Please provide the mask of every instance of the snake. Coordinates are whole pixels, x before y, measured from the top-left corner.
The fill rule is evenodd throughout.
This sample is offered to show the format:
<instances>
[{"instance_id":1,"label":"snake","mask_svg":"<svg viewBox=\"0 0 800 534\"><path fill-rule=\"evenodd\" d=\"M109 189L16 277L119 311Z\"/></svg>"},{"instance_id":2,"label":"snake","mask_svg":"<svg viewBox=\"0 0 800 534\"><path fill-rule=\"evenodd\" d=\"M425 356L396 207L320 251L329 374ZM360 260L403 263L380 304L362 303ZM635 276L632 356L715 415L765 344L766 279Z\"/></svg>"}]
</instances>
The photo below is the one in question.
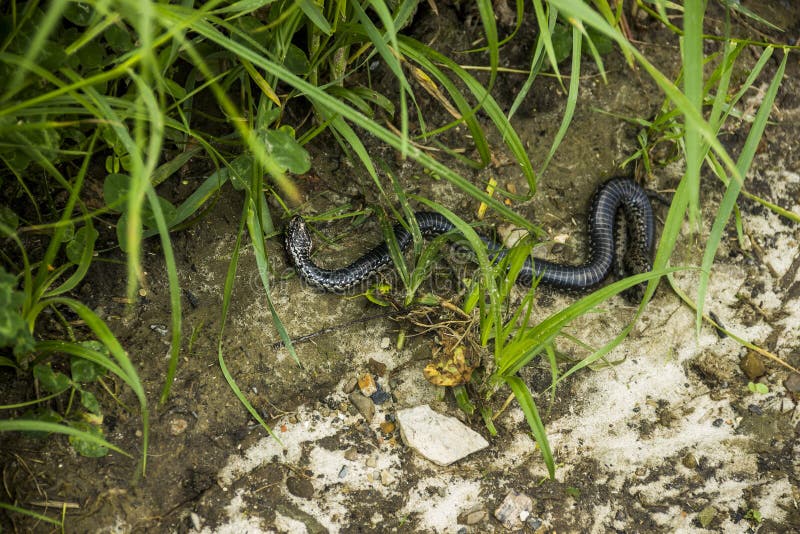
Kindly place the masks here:
<instances>
[{"instance_id":1,"label":"snake","mask_svg":"<svg viewBox=\"0 0 800 534\"><path fill-rule=\"evenodd\" d=\"M538 279L539 283L570 292L586 291L599 285L614 271L622 277L651 271L655 229L653 212L647 192L631 178L615 177L601 184L594 194L588 219L589 235L589 252L587 261L580 265L561 264L545 259L528 256L515 281L522 286L529 286ZM285 227L285 250L290 261L303 281L326 292L344 293L363 284L393 263L388 246L384 241L345 267L330 269L320 267L311 258L313 245L310 231L304 219L296 214ZM423 237L430 238L456 230L455 225L439 212L420 211L413 214ZM413 235L404 225L397 223L393 228L394 236L400 249L404 251L413 243ZM508 253L508 249L491 239L479 236L496 263ZM619 253L624 244L624 254Z\"/></svg>"}]
</instances>

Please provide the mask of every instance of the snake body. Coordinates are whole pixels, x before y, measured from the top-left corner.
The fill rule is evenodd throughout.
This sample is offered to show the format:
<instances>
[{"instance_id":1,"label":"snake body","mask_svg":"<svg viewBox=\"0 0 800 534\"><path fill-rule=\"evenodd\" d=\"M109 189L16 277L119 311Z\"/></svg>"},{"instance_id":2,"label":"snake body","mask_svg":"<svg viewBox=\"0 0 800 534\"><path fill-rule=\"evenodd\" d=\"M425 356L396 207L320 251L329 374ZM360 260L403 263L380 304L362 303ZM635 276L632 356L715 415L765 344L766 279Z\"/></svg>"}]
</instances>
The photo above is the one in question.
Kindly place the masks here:
<instances>
[{"instance_id":1,"label":"snake body","mask_svg":"<svg viewBox=\"0 0 800 534\"><path fill-rule=\"evenodd\" d=\"M517 283L530 286L534 279L541 278L540 283L567 291L581 291L589 289L601 283L615 267L619 275L623 276L650 271L655 230L652 208L646 192L633 180L626 178L612 178L600 186L594 196L589 217L590 254L584 265L566 265L539 258L527 259L517 278ZM311 260L312 240L305 221L297 215L290 220L285 232L285 249L300 277L310 285L329 292L345 292L361 284L392 263L387 243L381 243L346 267L331 269L320 268ZM415 217L422 236L431 237L455 230L455 226L441 214L433 212L416 212ZM413 241L411 233L398 222L393 229L400 250L406 250ZM618 259L616 243L623 239L617 218L620 211L625 215L626 253ZM496 262L506 254L507 250L493 240L481 237Z\"/></svg>"}]
</instances>

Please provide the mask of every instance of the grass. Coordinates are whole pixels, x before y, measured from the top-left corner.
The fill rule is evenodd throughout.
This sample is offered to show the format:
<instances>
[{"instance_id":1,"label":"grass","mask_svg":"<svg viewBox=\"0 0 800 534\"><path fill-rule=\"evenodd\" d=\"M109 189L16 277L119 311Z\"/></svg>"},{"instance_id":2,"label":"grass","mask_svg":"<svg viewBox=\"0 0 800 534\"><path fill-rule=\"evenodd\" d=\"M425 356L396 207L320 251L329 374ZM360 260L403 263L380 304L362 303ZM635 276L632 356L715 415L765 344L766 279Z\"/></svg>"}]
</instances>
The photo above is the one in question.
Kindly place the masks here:
<instances>
[{"instance_id":1,"label":"grass","mask_svg":"<svg viewBox=\"0 0 800 534\"><path fill-rule=\"evenodd\" d=\"M495 354L494 383L507 385L519 401L552 477L555 466L535 397L515 374L535 357L550 358L554 385L600 358L624 340L634 323L564 373L559 373L553 350L564 327L637 281L651 281L638 317L662 276L675 270L669 264L684 221L696 232L703 217L699 197L702 170L710 170L726 187L705 245L696 297L699 330L715 254L732 213L741 228L736 202L746 191L744 184L793 47L704 34L705 3L694 0L684 4L639 1L639 6L677 34L681 41L680 74L673 80L624 35L621 12L602 0L591 6L579 0L532 1L538 32L527 78L508 114L492 96L503 50L489 0L477 1L489 74L480 80L453 59L398 31L411 19L417 2L359 4L354 2L212 1L193 6L121 0L109 3L9 2L3 9L5 36L0 43L0 177L8 191L0 222L4 242L0 294L7 306L0 341L7 350L0 364L33 375L51 386L39 412L0 419L0 431L34 430L69 434L79 452L99 454L118 448L104 439L98 419L116 397L92 403L97 386L109 374L124 383L137 401L142 433L140 467L146 475L150 411L169 400L184 340L178 269L169 235L198 221L229 184L242 201L241 218L224 288L217 348L218 364L235 396L256 420L271 432L234 380L225 358L225 326L241 249L246 238L253 244L263 293L277 333L299 363L271 296L269 260L263 240L278 233L273 221L297 205L299 196L292 177L309 171L310 159L306 148L325 130L362 166L383 203L408 217L412 202L435 209L453 221L475 251L481 273L462 306L479 314L479 340ZM569 129L580 94L579 76L587 54L605 77L602 51L612 43L659 87L666 100L654 120L636 119L647 127L634 158L652 172L651 150L658 143L673 143L685 162L685 171L666 218L653 273L613 283L531 326L532 293L506 318L511 281L489 261L472 226L432 199L406 194L371 155L361 139L368 133L494 211L495 215L536 233L532 223L503 203L504 198L530 198L537 188L535 167L510 120L540 75L551 72L560 78L560 50L553 38L561 27L571 62L564 117L539 172L545 170ZM105 322L72 295L94 264L110 253L97 251L95 221L113 216L127 268L127 298L133 303L142 281L142 240L158 236L163 251L171 304L171 350L158 399L147 397L136 367L142 355L128 355ZM451 157L476 169L489 165L492 151L480 114L495 128L525 179L527 191L486 193L486 185L451 169ZM749 132L743 151L734 160L717 136L777 51L780 60L754 118L748 118ZM218 167L176 206L158 194L158 185L170 181L188 160L204 155ZM377 60L392 74L396 92L387 95L353 80ZM421 267L402 270L407 302L413 301L430 258L417 239L416 251L426 259ZM446 145L443 135L458 125L467 129L476 155L473 160ZM424 97L444 102L452 120L446 124L428 124L419 102ZM81 408L48 422L51 394L81 398ZM749 46L760 55L749 76L732 92L740 54ZM86 187L90 171L104 166L102 199ZM61 332L41 326L43 311L57 318ZM308 109L308 120L291 123L292 106ZM710 40L720 42L716 52L706 56L703 46ZM789 211L754 198L784 216L794 217ZM31 247L35 235L44 235L45 248ZM522 261L525 251L512 256L511 272ZM85 373L82 361L92 362L98 372ZM412 115L423 131L410 135ZM274 214L267 198L285 208ZM442 150L441 158L425 149L430 145ZM74 329L69 318L79 317L83 325ZM165 160L167 147L179 154ZM687 22L675 27L673 15ZM214 104L199 104L208 95Z\"/></svg>"}]
</instances>

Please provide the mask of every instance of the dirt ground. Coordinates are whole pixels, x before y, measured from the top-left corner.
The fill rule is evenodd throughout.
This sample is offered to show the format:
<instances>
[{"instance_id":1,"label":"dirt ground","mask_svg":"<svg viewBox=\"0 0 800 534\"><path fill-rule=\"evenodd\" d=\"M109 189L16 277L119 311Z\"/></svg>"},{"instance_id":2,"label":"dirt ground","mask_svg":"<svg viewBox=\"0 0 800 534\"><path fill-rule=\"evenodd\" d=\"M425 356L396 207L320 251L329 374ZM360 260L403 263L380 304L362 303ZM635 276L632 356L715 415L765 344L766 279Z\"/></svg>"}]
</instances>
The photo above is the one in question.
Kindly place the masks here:
<instances>
[{"instance_id":1,"label":"dirt ground","mask_svg":"<svg viewBox=\"0 0 800 534\"><path fill-rule=\"evenodd\" d=\"M551 481L520 410L513 404L495 422L499 435L490 437L480 417L465 418L452 399L422 377L435 343L403 322L386 318L361 320L384 312L366 299L321 294L301 285L284 259L280 236L267 242L273 268L272 297L291 336L330 330L296 346L301 368L277 342L250 244L243 252L224 342L226 364L239 386L280 437L279 444L251 419L229 388L219 368L216 347L224 282L243 201L235 191L225 191L207 219L173 237L185 307L185 342L196 332L191 350L184 350L168 405L153 412L147 477L139 478L137 462L116 454L97 459L79 457L64 439L39 440L0 434L3 500L58 517L65 502L67 532L504 532L492 513L511 490L527 494L534 502L521 530L533 532L784 532L800 530L800 463L798 390L790 371L706 327L696 336L693 313L664 282L629 338L607 357L609 364L570 376L549 400L550 364L538 361L522 371L541 408L557 464L556 479ZM585 214L593 192L637 147L638 125L620 118L653 117L664 99L644 72L631 70L618 53L606 54L607 85L589 60L585 61L577 112L564 142L540 181L535 198L512 206L554 236L566 236L564 244L538 249L561 262L579 263L586 251ZM739 202L749 248L741 250L731 224L717 256L706 305L729 330L798 367L800 362L800 227L751 201ZM124 267L99 262L78 295L108 321L137 366L154 407L163 383L169 350L167 278L157 242L149 242L146 255L147 291L130 312L115 298L124 295ZM800 62L791 57L767 130L746 183L747 190L800 216ZM489 440L491 446L449 467L437 467L404 446L397 431L384 432L397 409L421 404L460 418ZM349 202L357 208L377 199L369 178L330 141L312 146L313 172L296 179L308 202L301 211L310 214ZM546 156L563 114L566 97L555 80L540 78L513 122L536 167ZM446 205L470 221L478 204L443 181L433 180L367 137L371 153L389 162L405 187ZM422 5L409 32L471 64L475 59L453 51L471 48L462 13L443 5L437 17ZM629 324L635 309L619 298L568 326L568 334L599 348ZM380 229L373 221L355 231L343 222L319 228L336 241L317 256L333 263L358 256L380 239ZM679 46L674 36L645 18L631 20L634 39L656 65L671 76ZM345 383L385 364L379 383L393 395L368 421L349 404ZM106 438L136 455L141 444L140 420L107 397ZM457 167L480 184L489 175L524 192L526 184L494 135L495 165L479 173ZM788 30L774 38L787 41L800 30L800 9L790 2L747 5ZM0 370L0 404L29 397L30 378ZM574 301L576 297L541 289L537 297L537 317L546 317ZM705 235L724 187L710 175L703 182L702 201L708 209L700 235ZM673 264L698 263L703 241L686 228ZM51 526L0 510L0 531L49 531ZM668 194L682 174L680 161L657 170L646 186ZM526 69L534 34L511 41L506 67ZM506 73L498 79L495 96L507 110L525 77ZM720 137L735 157L747 134L749 124L732 120ZM420 101L429 123L444 124L449 118L435 101ZM565 358L582 359L586 351L566 338L557 345ZM675 278L691 296L698 274L682 271ZM777 52L761 78L765 89L781 58ZM471 148L462 131L450 134L450 145ZM708 31L721 22L718 5L711 3ZM165 185L176 198L189 193L191 185ZM135 406L133 395L117 383L121 401ZM763 94L752 90L744 101L757 107ZM764 383L767 393L751 392L748 382ZM743 57L742 81L755 58ZM396 349L399 332L409 335L402 349ZM507 391L493 398L498 410Z\"/></svg>"}]
</instances>

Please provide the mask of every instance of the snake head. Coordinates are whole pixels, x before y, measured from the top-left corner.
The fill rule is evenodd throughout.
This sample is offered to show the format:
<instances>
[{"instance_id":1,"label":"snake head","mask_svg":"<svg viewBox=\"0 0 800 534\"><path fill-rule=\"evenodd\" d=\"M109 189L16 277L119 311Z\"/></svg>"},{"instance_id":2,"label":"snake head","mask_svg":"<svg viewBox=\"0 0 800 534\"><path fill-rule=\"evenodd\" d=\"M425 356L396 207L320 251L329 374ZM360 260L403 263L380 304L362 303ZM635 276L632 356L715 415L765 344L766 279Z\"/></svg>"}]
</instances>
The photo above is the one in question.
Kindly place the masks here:
<instances>
[{"instance_id":1,"label":"snake head","mask_svg":"<svg viewBox=\"0 0 800 534\"><path fill-rule=\"evenodd\" d=\"M285 249L292 263L298 265L298 260L307 259L310 255L312 248L312 242L309 230L303 218L299 216L294 216L289 222L285 230Z\"/></svg>"}]
</instances>

